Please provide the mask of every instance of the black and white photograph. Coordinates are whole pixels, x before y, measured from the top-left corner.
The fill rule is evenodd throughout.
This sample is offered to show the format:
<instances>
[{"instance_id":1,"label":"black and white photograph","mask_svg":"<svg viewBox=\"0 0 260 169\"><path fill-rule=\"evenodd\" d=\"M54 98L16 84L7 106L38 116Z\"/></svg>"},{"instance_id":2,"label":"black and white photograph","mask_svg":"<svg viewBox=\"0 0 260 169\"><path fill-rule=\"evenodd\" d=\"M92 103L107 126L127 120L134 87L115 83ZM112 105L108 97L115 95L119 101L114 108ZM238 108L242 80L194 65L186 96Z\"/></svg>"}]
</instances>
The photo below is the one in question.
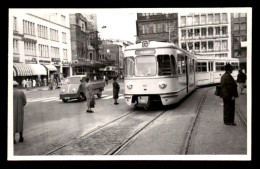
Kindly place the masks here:
<instances>
[{"instance_id":1,"label":"black and white photograph","mask_svg":"<svg viewBox=\"0 0 260 169\"><path fill-rule=\"evenodd\" d=\"M217 8L81 8L77 9L49 8L8 8L8 121L7 160L14 161L53 160L145 160L175 160L250 161L252 150L252 82L252 8L248 7Z\"/></svg>"}]
</instances>

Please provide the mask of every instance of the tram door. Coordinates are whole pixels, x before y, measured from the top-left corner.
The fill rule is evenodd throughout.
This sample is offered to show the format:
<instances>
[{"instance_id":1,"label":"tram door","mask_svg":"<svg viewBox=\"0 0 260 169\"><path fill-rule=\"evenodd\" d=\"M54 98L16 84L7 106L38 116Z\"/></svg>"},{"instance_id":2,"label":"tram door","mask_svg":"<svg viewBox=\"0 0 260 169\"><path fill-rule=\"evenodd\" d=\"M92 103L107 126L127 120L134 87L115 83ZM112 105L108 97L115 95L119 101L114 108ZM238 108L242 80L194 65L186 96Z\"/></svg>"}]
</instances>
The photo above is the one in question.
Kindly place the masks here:
<instances>
[{"instance_id":1,"label":"tram door","mask_svg":"<svg viewBox=\"0 0 260 169\"><path fill-rule=\"evenodd\" d=\"M209 75L210 83L214 83L214 75L213 66L213 62L211 61L209 62L208 63L208 67Z\"/></svg>"}]
</instances>

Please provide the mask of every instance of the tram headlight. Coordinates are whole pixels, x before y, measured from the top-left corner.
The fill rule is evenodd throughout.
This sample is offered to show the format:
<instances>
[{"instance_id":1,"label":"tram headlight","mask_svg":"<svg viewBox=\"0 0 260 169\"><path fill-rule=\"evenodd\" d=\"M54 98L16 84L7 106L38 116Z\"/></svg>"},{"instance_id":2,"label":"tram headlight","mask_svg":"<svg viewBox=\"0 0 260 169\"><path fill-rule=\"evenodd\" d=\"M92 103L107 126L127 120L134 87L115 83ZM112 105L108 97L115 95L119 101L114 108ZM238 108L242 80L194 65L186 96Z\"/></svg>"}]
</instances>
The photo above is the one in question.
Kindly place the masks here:
<instances>
[{"instance_id":1,"label":"tram headlight","mask_svg":"<svg viewBox=\"0 0 260 169\"><path fill-rule=\"evenodd\" d=\"M167 84L165 82L161 82L160 84L159 82L159 87L162 89L166 88Z\"/></svg>"},{"instance_id":2,"label":"tram headlight","mask_svg":"<svg viewBox=\"0 0 260 169\"><path fill-rule=\"evenodd\" d=\"M65 89L60 90L62 91L63 94L65 91Z\"/></svg>"},{"instance_id":3,"label":"tram headlight","mask_svg":"<svg viewBox=\"0 0 260 169\"><path fill-rule=\"evenodd\" d=\"M73 88L72 91L75 92L76 90L76 88Z\"/></svg>"},{"instance_id":4,"label":"tram headlight","mask_svg":"<svg viewBox=\"0 0 260 169\"><path fill-rule=\"evenodd\" d=\"M133 85L129 84L131 85L127 85L127 87L128 89L132 89L133 87Z\"/></svg>"}]
</instances>

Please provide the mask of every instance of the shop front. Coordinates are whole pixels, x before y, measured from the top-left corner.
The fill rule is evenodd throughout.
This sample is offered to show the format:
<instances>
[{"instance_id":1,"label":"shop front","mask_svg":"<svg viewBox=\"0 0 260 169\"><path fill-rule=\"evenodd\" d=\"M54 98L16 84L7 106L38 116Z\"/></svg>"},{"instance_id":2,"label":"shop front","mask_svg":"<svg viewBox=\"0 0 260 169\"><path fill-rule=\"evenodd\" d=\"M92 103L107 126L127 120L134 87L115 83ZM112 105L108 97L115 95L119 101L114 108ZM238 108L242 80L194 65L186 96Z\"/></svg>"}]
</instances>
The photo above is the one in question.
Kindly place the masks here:
<instances>
[{"instance_id":1,"label":"shop front","mask_svg":"<svg viewBox=\"0 0 260 169\"><path fill-rule=\"evenodd\" d=\"M68 61L62 61L62 67L63 77L65 78L69 76L70 76L70 62Z\"/></svg>"},{"instance_id":2,"label":"shop front","mask_svg":"<svg viewBox=\"0 0 260 169\"><path fill-rule=\"evenodd\" d=\"M31 68L28 64L20 63L13 63L13 80L17 81L20 87L21 84L22 86L22 81L24 80L31 79L34 75L34 74Z\"/></svg>"}]
</instances>

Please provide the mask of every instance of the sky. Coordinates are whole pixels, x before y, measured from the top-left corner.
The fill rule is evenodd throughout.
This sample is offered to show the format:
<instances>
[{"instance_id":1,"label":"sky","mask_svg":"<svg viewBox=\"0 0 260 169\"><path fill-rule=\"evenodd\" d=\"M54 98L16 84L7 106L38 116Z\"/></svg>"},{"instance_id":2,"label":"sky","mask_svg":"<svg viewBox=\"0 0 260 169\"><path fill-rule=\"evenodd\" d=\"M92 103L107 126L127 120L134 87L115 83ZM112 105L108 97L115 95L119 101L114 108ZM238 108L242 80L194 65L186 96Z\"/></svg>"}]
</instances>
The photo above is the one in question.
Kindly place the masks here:
<instances>
[{"instance_id":1,"label":"sky","mask_svg":"<svg viewBox=\"0 0 260 169\"><path fill-rule=\"evenodd\" d=\"M127 40L133 43L135 43L136 39L136 17L137 19L136 13L126 12L125 12L107 11L109 12L97 13L97 26L101 39L107 39L111 38L114 39ZM106 28L101 29L103 28L101 27L106 26Z\"/></svg>"}]
</instances>

